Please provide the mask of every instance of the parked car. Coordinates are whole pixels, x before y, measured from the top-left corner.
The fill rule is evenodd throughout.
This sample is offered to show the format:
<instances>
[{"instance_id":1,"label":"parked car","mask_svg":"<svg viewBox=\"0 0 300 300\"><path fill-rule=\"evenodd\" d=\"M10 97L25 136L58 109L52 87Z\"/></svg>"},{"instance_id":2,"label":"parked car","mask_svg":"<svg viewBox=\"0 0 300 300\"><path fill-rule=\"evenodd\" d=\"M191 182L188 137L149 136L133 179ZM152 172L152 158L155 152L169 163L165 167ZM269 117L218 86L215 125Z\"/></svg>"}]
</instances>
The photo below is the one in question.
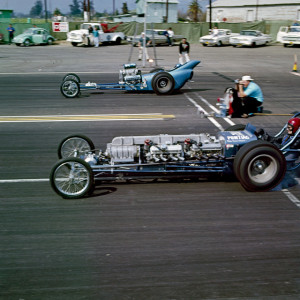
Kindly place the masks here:
<instances>
[{"instance_id":1,"label":"parked car","mask_svg":"<svg viewBox=\"0 0 300 300\"><path fill-rule=\"evenodd\" d=\"M235 47L238 46L248 46L255 47L261 45L265 45L270 42L272 41L272 37L270 35L264 34L260 31L256 30L242 30L239 35L231 37L230 40L230 44Z\"/></svg>"},{"instance_id":2,"label":"parked car","mask_svg":"<svg viewBox=\"0 0 300 300\"><path fill-rule=\"evenodd\" d=\"M277 41L283 44L284 47L296 45L300 45L300 26L281 26L277 35Z\"/></svg>"},{"instance_id":3,"label":"parked car","mask_svg":"<svg viewBox=\"0 0 300 300\"><path fill-rule=\"evenodd\" d=\"M229 45L230 43L229 41L230 37L238 35L237 33L232 33L232 31L228 29L218 29L218 33L217 35L211 34L200 37L199 42L204 46L216 46Z\"/></svg>"},{"instance_id":4,"label":"parked car","mask_svg":"<svg viewBox=\"0 0 300 300\"><path fill-rule=\"evenodd\" d=\"M99 29L98 31L99 33L99 38L101 43L113 43L119 45L122 41L126 40L126 37L123 32L114 32L118 25L110 29L108 29L107 24L95 23L84 23L80 25L80 29L71 31L67 33L67 40L69 43L70 41L73 46L83 45L88 46L93 46L94 42L93 37L91 37L90 38L88 29L90 25L91 25L94 29L96 25Z\"/></svg>"},{"instance_id":5,"label":"parked car","mask_svg":"<svg viewBox=\"0 0 300 300\"><path fill-rule=\"evenodd\" d=\"M29 28L21 34L16 36L13 40L12 42L16 44L16 46L26 46L26 47L30 45L52 45L53 43L56 39L51 35L49 33L46 29L42 28Z\"/></svg>"},{"instance_id":6,"label":"parked car","mask_svg":"<svg viewBox=\"0 0 300 300\"><path fill-rule=\"evenodd\" d=\"M147 29L146 32L146 36L150 38L152 41L154 38L155 45L159 45L168 44L167 39L167 38L165 35L166 30L164 29ZM138 36L129 36L127 37L127 41L134 44L136 47L141 37L141 35L136 35ZM178 35L174 34L174 35L172 38L173 43L177 43L181 41L183 37L182 35Z\"/></svg>"}]
</instances>

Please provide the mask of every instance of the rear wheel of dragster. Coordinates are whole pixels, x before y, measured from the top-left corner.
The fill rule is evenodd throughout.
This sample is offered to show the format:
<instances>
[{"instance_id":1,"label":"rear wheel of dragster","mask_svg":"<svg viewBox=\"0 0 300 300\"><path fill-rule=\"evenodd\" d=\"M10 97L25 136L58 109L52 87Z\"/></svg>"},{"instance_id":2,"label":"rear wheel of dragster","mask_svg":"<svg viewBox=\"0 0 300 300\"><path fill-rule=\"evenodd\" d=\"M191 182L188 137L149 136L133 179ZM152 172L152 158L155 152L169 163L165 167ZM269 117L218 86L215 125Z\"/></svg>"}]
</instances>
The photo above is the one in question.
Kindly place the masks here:
<instances>
[{"instance_id":1,"label":"rear wheel of dragster","mask_svg":"<svg viewBox=\"0 0 300 300\"><path fill-rule=\"evenodd\" d=\"M63 139L60 143L58 147L58 155L59 159L63 158L72 157L79 157L84 154L88 152L94 152L95 147L91 139L83 135L72 135Z\"/></svg>"},{"instance_id":2,"label":"rear wheel of dragster","mask_svg":"<svg viewBox=\"0 0 300 300\"><path fill-rule=\"evenodd\" d=\"M234 167L234 173L242 185L246 190L251 192L258 191L267 191L273 188L280 183L280 181L284 178L286 170L286 161L284 156L280 150L272 144L266 141L256 140L258 141L253 141L243 146L238 152L234 160L233 169Z\"/></svg>"},{"instance_id":3,"label":"rear wheel of dragster","mask_svg":"<svg viewBox=\"0 0 300 300\"><path fill-rule=\"evenodd\" d=\"M58 161L53 167L50 174L50 182L52 187L56 193L64 198L69 199L76 199L81 198L93 192L95 186L94 182L94 178L92 169L88 163L81 159L72 157L74 158L69 158Z\"/></svg>"},{"instance_id":4,"label":"rear wheel of dragster","mask_svg":"<svg viewBox=\"0 0 300 300\"><path fill-rule=\"evenodd\" d=\"M81 82L80 78L77 74L73 73L69 73L64 76L62 81L65 81L71 79L77 81L79 83Z\"/></svg>"},{"instance_id":5,"label":"rear wheel of dragster","mask_svg":"<svg viewBox=\"0 0 300 300\"><path fill-rule=\"evenodd\" d=\"M78 82L72 79L68 79L68 80L63 81L60 88L61 92L62 93L64 97L69 98L74 98L78 96L80 92L80 86Z\"/></svg>"},{"instance_id":6,"label":"rear wheel of dragster","mask_svg":"<svg viewBox=\"0 0 300 300\"><path fill-rule=\"evenodd\" d=\"M153 89L157 95L167 95L171 94L174 90L175 85L175 81L173 77L173 76L166 72L158 72L158 73L154 75L151 84Z\"/></svg>"}]
</instances>

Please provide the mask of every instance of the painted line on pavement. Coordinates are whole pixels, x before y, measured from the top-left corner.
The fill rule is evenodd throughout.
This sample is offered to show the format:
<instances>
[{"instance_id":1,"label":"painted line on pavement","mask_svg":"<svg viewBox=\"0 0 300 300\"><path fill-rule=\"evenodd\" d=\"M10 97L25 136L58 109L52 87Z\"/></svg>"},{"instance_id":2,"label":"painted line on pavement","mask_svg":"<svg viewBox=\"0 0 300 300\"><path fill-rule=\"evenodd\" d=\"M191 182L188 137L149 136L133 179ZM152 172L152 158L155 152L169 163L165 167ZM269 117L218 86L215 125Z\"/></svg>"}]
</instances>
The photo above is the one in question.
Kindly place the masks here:
<instances>
[{"instance_id":1,"label":"painted line on pavement","mask_svg":"<svg viewBox=\"0 0 300 300\"><path fill-rule=\"evenodd\" d=\"M43 74L47 75L64 74L72 73L81 74L116 74L116 71L106 71L100 72L92 71L88 72L76 71L57 71L53 72L45 71L47 72L41 71L37 71L35 72L0 72L0 75L39 75Z\"/></svg>"},{"instance_id":2,"label":"painted line on pavement","mask_svg":"<svg viewBox=\"0 0 300 300\"><path fill-rule=\"evenodd\" d=\"M218 109L214 106L210 104L207 100L200 95L196 94L199 99L213 110L218 114L220 114L221 113L219 109ZM235 125L235 124L232 120L227 117L223 117L223 118L227 123L231 125Z\"/></svg>"},{"instance_id":3,"label":"painted line on pavement","mask_svg":"<svg viewBox=\"0 0 300 300\"><path fill-rule=\"evenodd\" d=\"M289 200L295 204L299 209L300 207L300 200L289 191L286 189L282 189L282 192L287 196Z\"/></svg>"},{"instance_id":4,"label":"painted line on pavement","mask_svg":"<svg viewBox=\"0 0 300 300\"><path fill-rule=\"evenodd\" d=\"M3 183L24 183L41 182L49 182L49 179L45 178L46 179L12 179L4 180L0 180L0 184Z\"/></svg>"},{"instance_id":5,"label":"painted line on pavement","mask_svg":"<svg viewBox=\"0 0 300 300\"><path fill-rule=\"evenodd\" d=\"M199 99L211 109L218 114L220 114L221 113L219 109L218 109L214 106L210 104L207 100L200 95L196 93L194 93ZM227 117L222 118L229 124L231 125L235 125L235 124L232 120ZM191 87L187 87L190 89L191 89Z\"/></svg>"},{"instance_id":6,"label":"painted line on pavement","mask_svg":"<svg viewBox=\"0 0 300 300\"><path fill-rule=\"evenodd\" d=\"M173 119L176 117L173 115L164 115L160 113L154 113L150 114L120 114L86 115L59 115L37 116L0 116L0 123L23 122L60 122L81 121L132 121L132 120L136 121L155 120L169 119Z\"/></svg>"},{"instance_id":7,"label":"painted line on pavement","mask_svg":"<svg viewBox=\"0 0 300 300\"><path fill-rule=\"evenodd\" d=\"M292 74L298 76L300 76L300 73L294 72L289 72Z\"/></svg>"},{"instance_id":8,"label":"painted line on pavement","mask_svg":"<svg viewBox=\"0 0 300 300\"><path fill-rule=\"evenodd\" d=\"M41 88L39 89L31 89L29 90L36 91L51 91L56 90L54 91L58 90L56 88L50 89Z\"/></svg>"},{"instance_id":9,"label":"painted line on pavement","mask_svg":"<svg viewBox=\"0 0 300 300\"><path fill-rule=\"evenodd\" d=\"M188 95L184 94L187 99L196 107L197 107L198 111L202 111L203 113L207 115L208 113L194 100L190 97ZM224 130L224 129L221 124L216 121L213 117L208 116L207 119L211 122L218 128L222 131Z\"/></svg>"}]
</instances>

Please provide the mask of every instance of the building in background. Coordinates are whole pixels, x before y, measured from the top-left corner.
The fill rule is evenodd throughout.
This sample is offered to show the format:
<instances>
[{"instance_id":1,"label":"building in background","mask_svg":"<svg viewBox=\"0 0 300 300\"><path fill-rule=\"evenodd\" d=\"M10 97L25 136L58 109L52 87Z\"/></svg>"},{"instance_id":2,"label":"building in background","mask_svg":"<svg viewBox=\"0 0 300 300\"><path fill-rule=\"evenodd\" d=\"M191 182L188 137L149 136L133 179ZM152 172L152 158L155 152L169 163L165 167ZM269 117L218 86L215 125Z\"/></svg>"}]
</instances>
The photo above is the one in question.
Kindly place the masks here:
<instances>
[{"instance_id":1,"label":"building in background","mask_svg":"<svg viewBox=\"0 0 300 300\"><path fill-rule=\"evenodd\" d=\"M144 22L145 11L146 9L146 23L164 23L162 22L170 23L178 23L178 8L179 0L136 0L136 15L121 15L114 18L114 22L129 22L133 21L140 22ZM168 13L167 10L167 5L168 7Z\"/></svg>"},{"instance_id":2,"label":"building in background","mask_svg":"<svg viewBox=\"0 0 300 300\"><path fill-rule=\"evenodd\" d=\"M300 20L300 0L217 0L212 3L212 22L247 22L267 20ZM207 21L209 21L209 16L210 14L208 5L207 10Z\"/></svg>"},{"instance_id":3,"label":"building in background","mask_svg":"<svg viewBox=\"0 0 300 300\"><path fill-rule=\"evenodd\" d=\"M6 23L10 23L11 22L11 18L13 11L13 10L4 9L0 9L0 22Z\"/></svg>"}]
</instances>

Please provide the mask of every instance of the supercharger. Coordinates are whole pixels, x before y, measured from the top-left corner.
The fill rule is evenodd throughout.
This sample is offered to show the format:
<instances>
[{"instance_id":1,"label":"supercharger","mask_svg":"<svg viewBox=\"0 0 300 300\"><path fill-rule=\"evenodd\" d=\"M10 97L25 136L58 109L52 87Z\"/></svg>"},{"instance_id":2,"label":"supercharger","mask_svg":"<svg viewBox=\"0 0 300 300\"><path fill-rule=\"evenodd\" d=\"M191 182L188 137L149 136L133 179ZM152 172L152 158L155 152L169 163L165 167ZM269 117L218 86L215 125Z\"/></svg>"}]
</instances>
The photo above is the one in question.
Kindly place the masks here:
<instances>
[{"instance_id":1,"label":"supercharger","mask_svg":"<svg viewBox=\"0 0 300 300\"><path fill-rule=\"evenodd\" d=\"M136 64L124 64L122 70L120 70L119 77L119 84L123 84L125 83L130 84L134 84L141 83L142 81L142 75L140 70L138 70Z\"/></svg>"},{"instance_id":2,"label":"supercharger","mask_svg":"<svg viewBox=\"0 0 300 300\"><path fill-rule=\"evenodd\" d=\"M172 162L190 160L199 160L211 158L221 158L223 155L223 148L219 140L215 136L211 136L208 134L192 134L190 135L166 135L144 136L137 136L115 137L107 146L106 150L99 157L100 161L98 163L102 164L101 159L105 160L111 164L130 163L149 163Z\"/></svg>"}]
</instances>

